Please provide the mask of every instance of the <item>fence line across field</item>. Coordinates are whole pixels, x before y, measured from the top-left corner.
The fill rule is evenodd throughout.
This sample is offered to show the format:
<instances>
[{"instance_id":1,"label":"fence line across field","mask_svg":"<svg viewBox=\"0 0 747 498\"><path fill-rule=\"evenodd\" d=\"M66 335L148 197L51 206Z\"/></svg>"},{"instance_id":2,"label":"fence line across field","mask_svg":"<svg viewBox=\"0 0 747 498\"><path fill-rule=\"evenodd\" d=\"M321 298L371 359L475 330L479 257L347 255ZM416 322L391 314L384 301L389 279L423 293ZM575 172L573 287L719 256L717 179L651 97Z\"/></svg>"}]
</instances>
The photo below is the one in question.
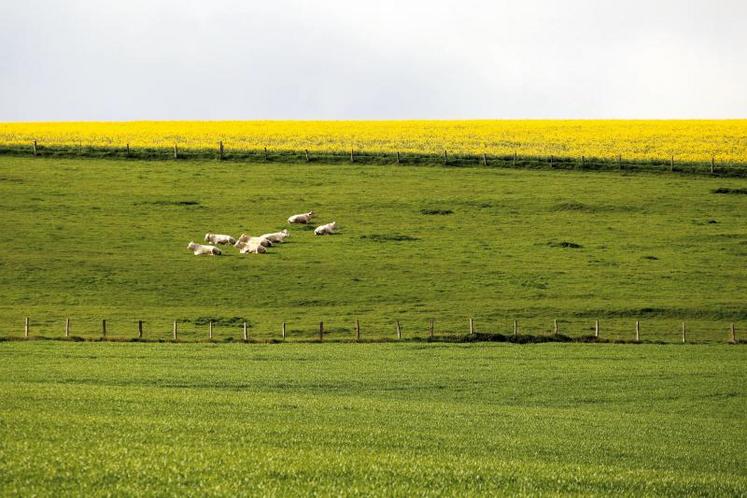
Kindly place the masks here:
<instances>
[{"instance_id":1,"label":"fence line across field","mask_svg":"<svg viewBox=\"0 0 747 498\"><path fill-rule=\"evenodd\" d=\"M366 158L373 159L388 159L393 164L402 164L406 158L414 162L428 161L449 164L462 164L466 162L486 166L491 162L510 163L512 167L517 167L517 162L540 164L548 164L552 170L560 165L584 168L594 165L605 165L621 171L627 166L638 169L675 172L676 155L672 154L668 159L658 158L624 160L624 156L620 153L614 154L610 157L564 156L519 155L517 151L502 154L474 153L451 154L446 148L440 153L410 152L406 155L399 150L388 152L379 151L367 152L351 147L349 153L342 151L311 151L307 148L303 149L303 157L307 163L315 159L342 159L347 156L352 164ZM717 161L715 153L709 160L689 161L681 161L682 167L678 172L702 173L736 173L747 174L747 164L737 161ZM229 149L221 139L212 153L206 148L181 149L177 142L171 146L171 156L174 160L185 159L191 155L203 159L211 157L222 161L229 158ZM273 160L266 145L261 150L236 148L232 152L237 159L261 158L265 161ZM138 158L129 142L120 147L87 145L90 151L103 151L124 154L125 158ZM44 149L63 152L71 150L69 146L56 144L40 145L37 139L31 143L31 152L34 157L41 156ZM298 157L300 150L279 149L271 153L277 156ZM141 150L148 154L161 151L166 159L169 148L158 147L143 147ZM696 170L699 165L708 167L707 171ZM9 146L0 146L0 150L7 151ZM82 151L82 144L75 150Z\"/></svg>"},{"instance_id":2,"label":"fence line across field","mask_svg":"<svg viewBox=\"0 0 747 498\"><path fill-rule=\"evenodd\" d=\"M474 317L469 317L465 325L466 336L471 339L479 340L481 335L486 337L485 341L489 341L491 336L501 335L508 338L509 334L481 333L477 331ZM641 320L634 320L631 329L631 340L626 342L641 343ZM557 337L561 336L561 330L557 319L553 319L551 335L526 334L526 336L538 338ZM425 324L428 339L433 341L436 337L436 320L430 317ZM353 321L353 337L356 342L360 342L363 337L360 318ZM593 335L578 336L577 339L590 338L595 340L600 339L600 320L594 320L593 329ZM31 317L25 317L23 327L23 338L32 338L32 326ZM727 342L734 344L738 343L735 322L730 322ZM393 327L394 337L398 340L402 340L403 336L400 320L393 320ZM245 319L241 324L241 337L244 342L250 342L250 337L248 331L248 323ZM179 320L172 320L172 341L179 342ZM214 323L211 319L207 324L207 341L214 341ZM71 338L71 318L64 319L64 338ZM101 319L100 340L107 340L107 319ZM137 320L137 339L144 339L144 320ZM323 342L325 337L324 321L320 320L318 327L318 342ZM687 343L687 329L686 322L681 321L681 343ZM514 318L512 337L517 338L522 335L519 329L519 321ZM281 327L281 338L283 342L287 339L287 322L283 321ZM380 335L375 335L372 341L386 339ZM456 338L461 336L444 335L440 338ZM572 340L572 336L562 336ZM39 336L43 338L50 338L47 336Z\"/></svg>"}]
</instances>

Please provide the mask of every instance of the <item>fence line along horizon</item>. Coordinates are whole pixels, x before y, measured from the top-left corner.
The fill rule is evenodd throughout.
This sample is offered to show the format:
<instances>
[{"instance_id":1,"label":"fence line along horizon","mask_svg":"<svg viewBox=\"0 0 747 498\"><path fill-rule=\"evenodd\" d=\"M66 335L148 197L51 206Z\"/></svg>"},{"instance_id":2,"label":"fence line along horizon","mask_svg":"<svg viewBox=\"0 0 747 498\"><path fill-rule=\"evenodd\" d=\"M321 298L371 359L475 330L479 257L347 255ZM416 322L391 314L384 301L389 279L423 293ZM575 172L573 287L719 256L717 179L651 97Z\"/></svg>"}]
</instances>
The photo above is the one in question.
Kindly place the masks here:
<instances>
[{"instance_id":1,"label":"fence line along horizon","mask_svg":"<svg viewBox=\"0 0 747 498\"><path fill-rule=\"evenodd\" d=\"M308 150L312 153L364 150L372 153L439 154L446 150L453 154L501 156L516 154L525 157L570 157L611 158L619 155L630 161L668 161L673 155L681 162L709 162L712 158L725 163L747 163L747 120L500 120L432 121L414 120L410 121L195 121L18 123L0 123L0 146L28 145L35 140L42 144L70 147L122 147L171 149L175 143L183 150L213 150L221 141L234 151L259 151L265 147L277 152Z\"/></svg>"},{"instance_id":2,"label":"fence line along horizon","mask_svg":"<svg viewBox=\"0 0 747 498\"><path fill-rule=\"evenodd\" d=\"M49 158L91 158L157 160L213 160L243 162L306 162L339 163L344 162L383 165L439 165L461 167L494 167L568 169L596 171L641 171L715 175L737 177L747 177L747 162L727 162L712 156L706 161L681 161L672 155L667 159L628 159L619 154L608 158L583 155L577 157L567 156L524 156L515 151L509 154L495 155L484 152L477 154L454 154L445 149L439 153L370 152L352 148L347 151L314 152L307 148L300 150L272 150L265 146L260 149L229 149L223 141L218 141L214 148L183 148L176 142L170 147L136 148L127 143L122 146L64 145L44 145L35 140L27 145L0 145L0 155L44 157Z\"/></svg>"}]
</instances>

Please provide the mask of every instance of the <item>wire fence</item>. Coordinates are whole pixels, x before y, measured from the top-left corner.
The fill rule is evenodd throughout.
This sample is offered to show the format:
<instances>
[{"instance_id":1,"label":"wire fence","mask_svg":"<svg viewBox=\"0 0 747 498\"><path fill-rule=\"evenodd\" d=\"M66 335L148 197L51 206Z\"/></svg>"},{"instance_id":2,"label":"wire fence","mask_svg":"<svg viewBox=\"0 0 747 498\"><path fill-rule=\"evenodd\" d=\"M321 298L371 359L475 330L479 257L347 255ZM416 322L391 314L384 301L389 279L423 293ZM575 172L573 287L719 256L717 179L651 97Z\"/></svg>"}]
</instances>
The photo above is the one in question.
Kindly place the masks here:
<instances>
[{"instance_id":1,"label":"wire fence","mask_svg":"<svg viewBox=\"0 0 747 498\"><path fill-rule=\"evenodd\" d=\"M317 320L310 316L293 322L257 323L238 317L228 320L183 320L153 319L149 320L73 318L57 316L53 318L25 318L0 336L0 341L37 339L93 341L191 342L234 342L257 343L306 342L508 342L516 343L569 342L689 344L721 343L744 344L737 334L746 327L738 322L680 321L672 319L647 320L511 319L484 321L471 317L463 319L410 318L396 319L347 319Z\"/></svg>"},{"instance_id":2,"label":"wire fence","mask_svg":"<svg viewBox=\"0 0 747 498\"><path fill-rule=\"evenodd\" d=\"M67 145L43 144L36 141L29 144L12 144L0 145L0 155L47 157L84 157L118 159L162 160L212 160L242 162L266 162L295 163L300 162L369 164L374 165L440 165L450 167L482 167L635 172L639 171L720 176L725 177L747 177L747 163L725 160L713 156L709 161L681 161L674 155L668 158L636 159L627 158L620 154L608 158L587 156L522 155L517 152L506 154L472 154L454 153L444 150L440 153L428 153L367 151L351 149L347 151L285 150L231 148L218 141L216 148L183 147L178 144L168 147L131 147L129 143L119 146Z\"/></svg>"}]
</instances>

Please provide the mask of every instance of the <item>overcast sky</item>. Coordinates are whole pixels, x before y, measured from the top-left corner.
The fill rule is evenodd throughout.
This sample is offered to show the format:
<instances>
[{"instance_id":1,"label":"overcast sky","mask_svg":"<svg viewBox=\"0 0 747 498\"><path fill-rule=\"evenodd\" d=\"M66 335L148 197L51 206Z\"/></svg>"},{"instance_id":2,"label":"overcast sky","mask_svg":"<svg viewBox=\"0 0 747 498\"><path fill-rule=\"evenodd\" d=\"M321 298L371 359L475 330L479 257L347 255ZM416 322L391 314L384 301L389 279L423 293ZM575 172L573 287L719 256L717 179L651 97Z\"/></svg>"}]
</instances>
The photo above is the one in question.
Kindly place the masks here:
<instances>
[{"instance_id":1,"label":"overcast sky","mask_svg":"<svg viewBox=\"0 0 747 498\"><path fill-rule=\"evenodd\" d=\"M747 118L747 1L743 0L453 0L263 0L0 0L0 121L79 120L266 119L567 118Z\"/></svg>"}]
</instances>

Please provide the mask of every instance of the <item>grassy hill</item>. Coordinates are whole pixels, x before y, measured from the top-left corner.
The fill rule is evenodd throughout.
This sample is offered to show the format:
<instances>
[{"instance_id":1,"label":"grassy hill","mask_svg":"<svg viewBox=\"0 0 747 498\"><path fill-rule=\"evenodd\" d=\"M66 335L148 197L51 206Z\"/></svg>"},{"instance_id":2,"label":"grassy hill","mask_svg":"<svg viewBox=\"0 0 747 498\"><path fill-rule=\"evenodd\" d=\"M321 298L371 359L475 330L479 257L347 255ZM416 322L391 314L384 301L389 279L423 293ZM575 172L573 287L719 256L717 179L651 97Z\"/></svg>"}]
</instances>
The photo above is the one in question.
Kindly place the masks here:
<instances>
[{"instance_id":1,"label":"grassy hill","mask_svg":"<svg viewBox=\"0 0 747 498\"><path fill-rule=\"evenodd\" d=\"M1 157L0 162L0 229L4 235L0 255L0 335L22 335L24 316L31 317L32 334L61 337L65 318L70 316L73 335L98 336L101 319L107 319L109 336L134 337L137 319L145 320L145 338L169 338L173 319L179 320L181 338L206 338L208 320L216 321L215 339L240 338L240 322L249 321L251 338L279 338L281 322L287 321L289 340L314 337L322 319L330 339L351 339L354 320L359 318L364 338L394 337L394 320L400 320L404 337L426 337L430 318L436 319L436 335L467 333L467 318L474 317L478 331L511 333L514 318L524 333L549 334L556 318L562 333L578 336L591 333L595 319L601 320L602 338L632 338L635 320L641 320L641 339L679 341L680 321L687 320L690 340L726 340L729 323L747 327L747 218L747 181L737 179L589 172L322 164L226 164L216 161L156 162ZM336 220L341 228L340 235L315 238L309 228L294 226L288 243L271 249L269 255L243 256L229 247L224 257L198 258L185 249L190 240L200 241L206 232L258 234L287 227L286 216L314 208L321 223Z\"/></svg>"}]
</instances>

